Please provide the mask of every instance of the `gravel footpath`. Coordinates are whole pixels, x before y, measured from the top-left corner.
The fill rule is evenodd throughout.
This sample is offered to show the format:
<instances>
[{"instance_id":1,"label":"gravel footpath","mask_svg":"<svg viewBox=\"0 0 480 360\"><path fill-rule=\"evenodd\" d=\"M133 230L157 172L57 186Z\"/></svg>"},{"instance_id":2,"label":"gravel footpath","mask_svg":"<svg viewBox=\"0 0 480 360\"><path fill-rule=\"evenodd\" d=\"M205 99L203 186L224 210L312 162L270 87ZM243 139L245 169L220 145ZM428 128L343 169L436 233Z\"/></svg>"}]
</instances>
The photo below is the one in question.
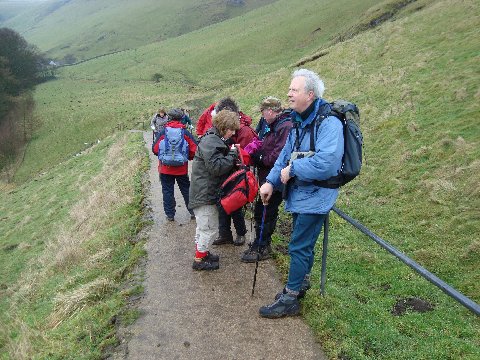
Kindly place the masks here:
<instances>
[{"instance_id":1,"label":"gravel footpath","mask_svg":"<svg viewBox=\"0 0 480 360\"><path fill-rule=\"evenodd\" d=\"M158 177L157 159L150 151L152 141L150 132L144 132L144 138L150 153L151 165L149 176L151 186L149 195L154 223L151 228L146 246L148 257L145 267L145 293L137 305L142 314L134 324L127 328L124 342L114 358L121 359L326 359L308 326L299 317L270 320L259 317L258 308L273 301L275 295L282 287L272 259L259 263L255 295L251 296L252 283L255 265L241 263L240 257L246 246L227 245L212 247L212 252L220 256L220 270L194 272L191 267L194 255L194 245L195 221L190 219L178 187L174 188L178 206L174 222L167 222L163 211L161 188Z\"/></svg>"}]
</instances>

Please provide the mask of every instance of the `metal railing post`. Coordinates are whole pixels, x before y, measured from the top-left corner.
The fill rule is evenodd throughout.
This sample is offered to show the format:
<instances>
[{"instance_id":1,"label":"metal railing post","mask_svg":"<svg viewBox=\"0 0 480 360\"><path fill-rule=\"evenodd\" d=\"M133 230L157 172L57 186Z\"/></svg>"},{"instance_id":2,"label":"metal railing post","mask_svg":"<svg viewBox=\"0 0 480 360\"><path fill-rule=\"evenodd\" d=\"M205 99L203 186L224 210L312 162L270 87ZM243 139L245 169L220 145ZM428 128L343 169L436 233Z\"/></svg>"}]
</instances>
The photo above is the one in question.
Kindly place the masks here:
<instances>
[{"instance_id":1,"label":"metal railing post","mask_svg":"<svg viewBox=\"0 0 480 360\"><path fill-rule=\"evenodd\" d=\"M329 214L328 212L324 220L324 233L322 251L322 259L321 274L321 278L320 293L322 296L325 295L325 291L326 271L327 249L328 245L329 220Z\"/></svg>"}]
</instances>

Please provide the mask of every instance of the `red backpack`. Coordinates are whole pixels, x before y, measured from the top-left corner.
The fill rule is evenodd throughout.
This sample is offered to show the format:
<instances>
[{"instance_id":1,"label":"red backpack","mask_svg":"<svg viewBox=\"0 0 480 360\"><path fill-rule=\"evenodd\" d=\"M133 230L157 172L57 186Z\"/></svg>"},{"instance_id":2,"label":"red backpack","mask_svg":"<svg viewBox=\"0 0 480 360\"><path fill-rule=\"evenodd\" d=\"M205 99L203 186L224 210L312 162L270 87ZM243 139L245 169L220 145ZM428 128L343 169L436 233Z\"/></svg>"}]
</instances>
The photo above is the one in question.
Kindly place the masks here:
<instances>
[{"instance_id":1,"label":"red backpack","mask_svg":"<svg viewBox=\"0 0 480 360\"><path fill-rule=\"evenodd\" d=\"M240 169L236 171L224 181L220 188L220 203L226 213L230 215L233 212L241 208L249 202L253 202L258 191L258 183L253 173L248 166L242 165Z\"/></svg>"}]
</instances>

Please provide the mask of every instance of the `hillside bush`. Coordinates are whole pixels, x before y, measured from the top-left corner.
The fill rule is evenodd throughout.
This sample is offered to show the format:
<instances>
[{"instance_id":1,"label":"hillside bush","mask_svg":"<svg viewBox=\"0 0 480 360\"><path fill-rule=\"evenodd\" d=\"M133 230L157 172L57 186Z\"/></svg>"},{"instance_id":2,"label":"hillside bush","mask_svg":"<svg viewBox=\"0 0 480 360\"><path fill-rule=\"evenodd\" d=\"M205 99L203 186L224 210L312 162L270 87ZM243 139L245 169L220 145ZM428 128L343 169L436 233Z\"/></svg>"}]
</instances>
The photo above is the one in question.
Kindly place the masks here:
<instances>
[{"instance_id":1,"label":"hillside bush","mask_svg":"<svg viewBox=\"0 0 480 360\"><path fill-rule=\"evenodd\" d=\"M29 44L23 37L13 30L8 28L0 28L0 151L0 170L10 163L14 161L28 139L27 128L31 128L31 122L34 107L32 97L25 94L33 88L40 78L46 62L35 47Z\"/></svg>"}]
</instances>

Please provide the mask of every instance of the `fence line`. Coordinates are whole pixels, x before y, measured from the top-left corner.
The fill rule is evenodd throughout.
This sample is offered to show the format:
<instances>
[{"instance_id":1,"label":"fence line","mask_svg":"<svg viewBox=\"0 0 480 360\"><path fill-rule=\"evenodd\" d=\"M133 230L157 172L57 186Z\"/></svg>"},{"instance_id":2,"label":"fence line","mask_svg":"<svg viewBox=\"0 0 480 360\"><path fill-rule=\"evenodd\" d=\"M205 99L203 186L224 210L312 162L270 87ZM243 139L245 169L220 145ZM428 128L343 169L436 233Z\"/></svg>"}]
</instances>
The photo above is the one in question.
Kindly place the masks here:
<instances>
[{"instance_id":1,"label":"fence line","mask_svg":"<svg viewBox=\"0 0 480 360\"><path fill-rule=\"evenodd\" d=\"M464 295L424 268L401 252L381 238L372 232L366 227L334 206L332 209L335 213L366 235L372 239L378 244L400 260L443 291L445 293L470 310L477 315L480 315L480 305ZM326 273L326 260L328 240L329 217L327 216L325 220L324 229L323 249L322 260L321 287L321 295L325 293L324 289Z\"/></svg>"}]
</instances>

